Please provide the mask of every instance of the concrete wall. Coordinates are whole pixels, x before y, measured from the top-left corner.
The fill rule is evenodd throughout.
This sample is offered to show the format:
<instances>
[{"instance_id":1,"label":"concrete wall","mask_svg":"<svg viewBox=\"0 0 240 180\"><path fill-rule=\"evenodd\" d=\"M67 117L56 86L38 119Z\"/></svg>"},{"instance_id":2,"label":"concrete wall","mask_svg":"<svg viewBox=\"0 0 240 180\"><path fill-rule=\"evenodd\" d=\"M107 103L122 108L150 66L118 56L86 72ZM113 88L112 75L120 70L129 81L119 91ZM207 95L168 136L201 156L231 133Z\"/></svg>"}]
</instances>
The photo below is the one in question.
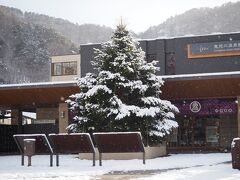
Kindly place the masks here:
<instances>
[{"instance_id":1,"label":"concrete wall","mask_svg":"<svg viewBox=\"0 0 240 180\"><path fill-rule=\"evenodd\" d=\"M58 108L56 107L57 108L53 107L47 108L48 107L44 108L44 107L42 108L36 108L36 119L40 121L41 120L56 120L56 124L57 123L59 115L58 114Z\"/></svg>"},{"instance_id":2,"label":"concrete wall","mask_svg":"<svg viewBox=\"0 0 240 180\"><path fill-rule=\"evenodd\" d=\"M56 56L52 56L51 59L52 62L50 63L64 62L68 62L77 61L77 75L71 75L57 76L53 76L52 72L51 75L51 81L70 81L75 79L73 78L80 77L81 71L81 67L80 69L81 65L80 54L75 54L77 55L72 55Z\"/></svg>"},{"instance_id":3,"label":"concrete wall","mask_svg":"<svg viewBox=\"0 0 240 180\"><path fill-rule=\"evenodd\" d=\"M58 125L59 129L59 133L67 133L66 127L68 126L68 117L69 119L68 112L68 108L67 103L61 103L60 102L59 107L49 108L37 108L36 111L37 118L38 122L49 120L55 120L55 123Z\"/></svg>"},{"instance_id":4,"label":"concrete wall","mask_svg":"<svg viewBox=\"0 0 240 180\"><path fill-rule=\"evenodd\" d=\"M67 133L67 129L66 128L68 125L68 120L69 116L68 113L68 107L67 103L60 103L59 106L59 110L58 108L59 114L59 133Z\"/></svg>"},{"instance_id":5,"label":"concrete wall","mask_svg":"<svg viewBox=\"0 0 240 180\"><path fill-rule=\"evenodd\" d=\"M137 153L133 152L135 153L103 153L102 155L102 159L105 160L111 160L109 159L120 160L137 159L142 159L143 157L143 153ZM145 147L145 155L146 159L150 159L158 157L167 155L166 148L166 144L162 144L164 145L161 145L153 147ZM92 153L80 153L79 156L80 159L83 159L92 160ZM96 149L96 159L99 159L99 154L97 148Z\"/></svg>"},{"instance_id":6,"label":"concrete wall","mask_svg":"<svg viewBox=\"0 0 240 180\"><path fill-rule=\"evenodd\" d=\"M12 115L11 121L11 125L22 125L22 112L18 109L11 109L11 117Z\"/></svg>"}]
</instances>

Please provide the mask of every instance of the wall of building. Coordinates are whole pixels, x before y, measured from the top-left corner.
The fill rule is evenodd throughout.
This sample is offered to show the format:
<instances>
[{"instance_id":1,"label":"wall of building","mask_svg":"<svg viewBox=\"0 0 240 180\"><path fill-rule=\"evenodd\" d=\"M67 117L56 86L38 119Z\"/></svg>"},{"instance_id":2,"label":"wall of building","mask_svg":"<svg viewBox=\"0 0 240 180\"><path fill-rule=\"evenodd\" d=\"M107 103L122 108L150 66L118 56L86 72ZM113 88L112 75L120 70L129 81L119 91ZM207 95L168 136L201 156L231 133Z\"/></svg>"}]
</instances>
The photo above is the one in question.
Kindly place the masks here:
<instances>
[{"instance_id":1,"label":"wall of building","mask_svg":"<svg viewBox=\"0 0 240 180\"><path fill-rule=\"evenodd\" d=\"M165 69L166 64L165 60L168 55L169 54L165 53L165 40L143 40L139 41L141 49L145 52L146 59L149 63L150 62L154 60L158 61L158 66L160 67L160 71L156 73L163 76L166 72L166 67Z\"/></svg>"},{"instance_id":2,"label":"wall of building","mask_svg":"<svg viewBox=\"0 0 240 180\"><path fill-rule=\"evenodd\" d=\"M165 39L145 40L140 40L140 46L146 54L146 60L148 61L155 60L159 61L160 75L170 75L205 73L223 72L240 71L240 46L238 52L234 55L232 54L227 56L223 53L225 55L212 57L190 58L188 56L188 45L195 45L201 43L210 43L225 42L229 43L236 41L240 43L240 33L233 33L231 34L221 34L201 36L183 37ZM238 111L233 115L228 116L224 115L220 116L219 123L219 146L224 150L225 148L229 149L231 142L234 137L240 136L240 106L238 103ZM101 48L100 44L95 44L93 45L82 45L81 48L82 76L89 72L94 72L93 68L90 62L94 60L94 52L93 48ZM218 98L225 98L218 94L211 94L207 97L211 99ZM232 98L236 98L236 95L232 96L230 91L227 95ZM198 99L201 97L197 96L192 98ZM205 89L210 89L207 85ZM173 91L178 91L177 89L173 89ZM240 97L238 97L238 102L240 101ZM198 81L192 80L196 83ZM185 100L183 96L182 100ZM196 84L196 89L198 86ZM181 100L181 98L177 99Z\"/></svg>"},{"instance_id":3,"label":"wall of building","mask_svg":"<svg viewBox=\"0 0 240 180\"><path fill-rule=\"evenodd\" d=\"M146 40L140 40L140 46L146 54L146 58L148 61L155 60L159 61L160 73L158 73L162 75L179 74L188 74L203 73L218 72L239 71L240 61L239 56L228 56L216 57L200 58L188 59L188 45L191 44L201 43L220 42L226 42L236 41L240 40L240 33L235 33L231 34L226 34L212 35L200 36L184 37L164 39ZM94 59L94 52L93 48L101 48L100 44L93 44L89 45L81 45L81 50L80 50L82 65L82 77L88 72L94 72L90 62Z\"/></svg>"},{"instance_id":4,"label":"wall of building","mask_svg":"<svg viewBox=\"0 0 240 180\"><path fill-rule=\"evenodd\" d=\"M85 76L86 73L91 72L96 72L93 68L91 64L91 61L95 60L94 59L94 48L99 49L101 49L101 45L99 44L90 44L88 45L82 45L80 46L81 62L81 77Z\"/></svg>"},{"instance_id":5,"label":"wall of building","mask_svg":"<svg viewBox=\"0 0 240 180\"><path fill-rule=\"evenodd\" d=\"M57 123L59 115L58 110L58 108L56 107L46 108L48 107L43 107L41 108L36 108L36 118L38 121L47 122L50 120L53 120L51 121L55 120L55 123Z\"/></svg>"},{"instance_id":6,"label":"wall of building","mask_svg":"<svg viewBox=\"0 0 240 180\"><path fill-rule=\"evenodd\" d=\"M229 116L223 115L221 116L220 117L219 135L220 136L219 139L220 147L224 149L228 149L229 151L231 143L233 139L234 138L238 136L238 121L236 116L234 115Z\"/></svg>"},{"instance_id":7,"label":"wall of building","mask_svg":"<svg viewBox=\"0 0 240 180\"><path fill-rule=\"evenodd\" d=\"M59 133L67 133L67 129L66 129L69 124L69 118L68 111L68 107L67 103L61 103L60 102L58 111L59 113Z\"/></svg>"},{"instance_id":8,"label":"wall of building","mask_svg":"<svg viewBox=\"0 0 240 180\"><path fill-rule=\"evenodd\" d=\"M51 59L52 63L64 62L68 62L77 61L77 75L65 75L57 76L53 76L53 72L52 74L51 72L51 81L71 81L75 79L73 78L80 77L81 71L81 67L80 69L81 65L80 54L75 54L77 55L72 55L56 56L52 56ZM51 71L52 72L52 68Z\"/></svg>"},{"instance_id":9,"label":"wall of building","mask_svg":"<svg viewBox=\"0 0 240 180\"><path fill-rule=\"evenodd\" d=\"M202 36L190 37L176 38L169 40L166 41L166 51L170 51L175 52L176 73L174 74L187 74L204 73L219 72L238 71L240 70L239 68L240 64L240 60L239 56L230 56L216 57L200 58L192 59L188 59L187 54L187 45L190 44L200 43L219 42L225 41L232 42L230 41L240 40L240 36L239 32L234 34L224 34L216 35Z\"/></svg>"}]
</instances>

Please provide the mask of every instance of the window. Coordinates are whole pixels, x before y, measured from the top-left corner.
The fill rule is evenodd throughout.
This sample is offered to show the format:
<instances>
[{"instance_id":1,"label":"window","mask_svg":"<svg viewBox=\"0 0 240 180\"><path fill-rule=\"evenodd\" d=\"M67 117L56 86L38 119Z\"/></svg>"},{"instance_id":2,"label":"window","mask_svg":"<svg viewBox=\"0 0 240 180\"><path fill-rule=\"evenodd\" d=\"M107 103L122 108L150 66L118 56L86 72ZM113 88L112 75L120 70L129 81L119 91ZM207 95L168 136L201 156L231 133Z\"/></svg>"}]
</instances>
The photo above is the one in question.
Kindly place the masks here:
<instances>
[{"instance_id":1,"label":"window","mask_svg":"<svg viewBox=\"0 0 240 180\"><path fill-rule=\"evenodd\" d=\"M63 63L56 63L52 64L54 65L54 71L53 75L62 75L62 65L61 64Z\"/></svg>"},{"instance_id":2,"label":"window","mask_svg":"<svg viewBox=\"0 0 240 180\"><path fill-rule=\"evenodd\" d=\"M71 62L66 62L52 63L52 71L53 69L52 75L54 76L69 75L77 75L77 62L75 61Z\"/></svg>"}]
</instances>

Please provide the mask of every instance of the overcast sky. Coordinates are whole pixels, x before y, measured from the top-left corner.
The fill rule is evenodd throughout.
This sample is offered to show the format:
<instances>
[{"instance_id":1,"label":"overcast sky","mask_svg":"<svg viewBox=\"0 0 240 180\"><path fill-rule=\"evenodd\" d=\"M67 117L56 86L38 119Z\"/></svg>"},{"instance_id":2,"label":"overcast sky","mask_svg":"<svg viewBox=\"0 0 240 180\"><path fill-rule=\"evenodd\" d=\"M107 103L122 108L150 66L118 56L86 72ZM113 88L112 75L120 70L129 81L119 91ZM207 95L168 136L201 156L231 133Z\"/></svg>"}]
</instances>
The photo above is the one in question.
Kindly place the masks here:
<instances>
[{"instance_id":1,"label":"overcast sky","mask_svg":"<svg viewBox=\"0 0 240 180\"><path fill-rule=\"evenodd\" d=\"M151 26L160 24L168 18L175 15L180 14L192 8L207 7L213 7L218 6L231 1L232 3L240 0L0 0L0 5L3 5L17 8L23 11L27 11L39 13L44 14L55 17L66 19L74 23L82 24L87 23L92 23L101 25L105 25L113 28L119 21L120 17L123 17L124 22L128 25L129 28L138 33L139 32L144 31Z\"/></svg>"}]
</instances>

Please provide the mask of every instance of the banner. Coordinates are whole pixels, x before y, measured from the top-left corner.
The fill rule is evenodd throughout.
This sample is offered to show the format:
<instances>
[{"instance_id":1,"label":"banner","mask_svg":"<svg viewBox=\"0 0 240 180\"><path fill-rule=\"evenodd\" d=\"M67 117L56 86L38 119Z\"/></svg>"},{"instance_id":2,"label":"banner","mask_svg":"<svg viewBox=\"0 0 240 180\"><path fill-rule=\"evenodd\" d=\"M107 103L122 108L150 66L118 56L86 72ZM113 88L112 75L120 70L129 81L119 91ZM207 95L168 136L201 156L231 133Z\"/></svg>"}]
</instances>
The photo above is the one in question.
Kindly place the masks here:
<instances>
[{"instance_id":1,"label":"banner","mask_svg":"<svg viewBox=\"0 0 240 180\"><path fill-rule=\"evenodd\" d=\"M194 58L203 58L212 57L231 56L235 56L240 55L240 41L223 41L221 42L216 42L204 43L188 44L188 57L189 59Z\"/></svg>"},{"instance_id":2,"label":"banner","mask_svg":"<svg viewBox=\"0 0 240 180\"><path fill-rule=\"evenodd\" d=\"M232 99L218 99L200 100L174 101L172 101L173 104L178 107L179 111L180 111L180 115L201 115L199 116L210 115L229 114L236 114L237 112L237 102L235 98L230 98Z\"/></svg>"}]
</instances>

